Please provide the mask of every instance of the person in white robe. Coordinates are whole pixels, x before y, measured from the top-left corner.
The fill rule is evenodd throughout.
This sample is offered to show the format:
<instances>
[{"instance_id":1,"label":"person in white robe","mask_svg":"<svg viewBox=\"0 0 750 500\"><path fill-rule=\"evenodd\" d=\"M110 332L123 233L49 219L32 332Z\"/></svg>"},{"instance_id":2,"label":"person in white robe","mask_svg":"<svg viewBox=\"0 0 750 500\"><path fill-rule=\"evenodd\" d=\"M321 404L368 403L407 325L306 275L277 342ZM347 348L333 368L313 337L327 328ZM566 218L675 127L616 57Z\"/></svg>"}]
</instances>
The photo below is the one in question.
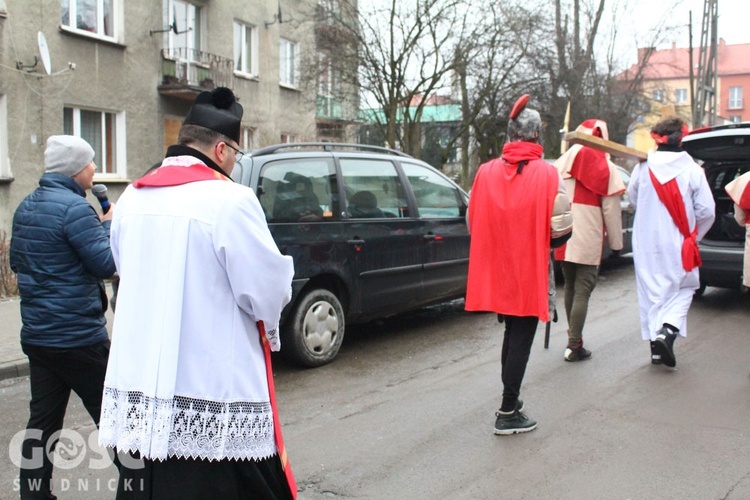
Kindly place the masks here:
<instances>
[{"instance_id":1,"label":"person in white robe","mask_svg":"<svg viewBox=\"0 0 750 500\"><path fill-rule=\"evenodd\" d=\"M734 217L738 225L745 228L745 241L743 261L742 288L746 293L750 287L750 231L747 230L748 226L748 216L750 216L750 172L746 172L726 185L725 190L732 200L734 207Z\"/></svg>"},{"instance_id":2,"label":"person in white robe","mask_svg":"<svg viewBox=\"0 0 750 500\"><path fill-rule=\"evenodd\" d=\"M297 492L282 443L273 392L270 350L280 349L278 327L282 310L291 298L292 258L281 254L270 233L261 207L252 189L233 183L229 177L236 162L242 111L230 89L220 88L199 95L182 124L177 146L170 146L161 165L128 187L118 201L111 230L112 249L120 280L110 358L105 382L99 438L100 443L143 461L131 466L123 459L117 498L295 498Z\"/></svg>"},{"instance_id":3,"label":"person in white robe","mask_svg":"<svg viewBox=\"0 0 750 500\"><path fill-rule=\"evenodd\" d=\"M647 161L635 166L628 189L630 204L636 209L633 230L633 248L642 338L651 344L652 363L675 367L674 342L677 336L685 337L687 332L687 316L694 292L699 286L699 259L697 244L709 230L715 218L715 204L703 170L681 147L682 137L688 132L685 123L679 117L668 117L660 121L653 127L652 134L657 144L657 150L649 153ZM689 234L686 238L657 191L657 184L660 189L673 187L684 205L683 213L686 217ZM683 256L686 251L690 256Z\"/></svg>"}]
</instances>

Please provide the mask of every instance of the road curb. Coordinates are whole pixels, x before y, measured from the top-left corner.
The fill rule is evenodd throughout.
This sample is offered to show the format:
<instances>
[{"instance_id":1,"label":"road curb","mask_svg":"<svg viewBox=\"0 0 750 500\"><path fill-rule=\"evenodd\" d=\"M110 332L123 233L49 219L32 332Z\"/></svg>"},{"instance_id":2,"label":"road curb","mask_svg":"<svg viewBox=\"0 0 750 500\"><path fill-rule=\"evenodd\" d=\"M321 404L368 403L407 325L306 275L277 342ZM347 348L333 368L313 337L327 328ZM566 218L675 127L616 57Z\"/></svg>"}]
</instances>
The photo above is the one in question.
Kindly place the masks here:
<instances>
[{"instance_id":1,"label":"road curb","mask_svg":"<svg viewBox=\"0 0 750 500\"><path fill-rule=\"evenodd\" d=\"M21 377L29 375L29 366L28 361L20 361L22 362L10 363L5 363L0 366L0 381L8 379Z\"/></svg>"}]
</instances>

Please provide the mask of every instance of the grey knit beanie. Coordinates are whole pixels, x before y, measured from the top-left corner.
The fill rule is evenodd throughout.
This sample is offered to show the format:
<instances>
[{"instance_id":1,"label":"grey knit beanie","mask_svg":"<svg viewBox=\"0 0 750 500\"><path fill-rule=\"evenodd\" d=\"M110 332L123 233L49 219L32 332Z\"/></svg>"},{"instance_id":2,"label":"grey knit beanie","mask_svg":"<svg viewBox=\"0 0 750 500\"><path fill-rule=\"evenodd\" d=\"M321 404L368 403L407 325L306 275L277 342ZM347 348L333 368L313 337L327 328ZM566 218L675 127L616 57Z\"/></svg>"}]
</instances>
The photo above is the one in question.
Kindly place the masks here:
<instances>
[{"instance_id":1,"label":"grey knit beanie","mask_svg":"<svg viewBox=\"0 0 750 500\"><path fill-rule=\"evenodd\" d=\"M72 178L90 163L91 163L95 155L93 148L84 140L78 137L67 135L58 135L48 137L45 153L45 164L46 172L51 173L58 173Z\"/></svg>"}]
</instances>

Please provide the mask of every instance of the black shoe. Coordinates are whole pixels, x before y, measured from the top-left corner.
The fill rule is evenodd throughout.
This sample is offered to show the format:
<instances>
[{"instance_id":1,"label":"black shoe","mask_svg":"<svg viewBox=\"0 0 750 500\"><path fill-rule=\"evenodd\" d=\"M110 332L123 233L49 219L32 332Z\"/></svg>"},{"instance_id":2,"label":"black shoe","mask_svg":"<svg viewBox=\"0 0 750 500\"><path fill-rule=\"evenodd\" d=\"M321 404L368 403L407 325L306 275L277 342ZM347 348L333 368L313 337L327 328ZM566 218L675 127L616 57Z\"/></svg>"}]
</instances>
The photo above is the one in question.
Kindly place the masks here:
<instances>
[{"instance_id":1,"label":"black shoe","mask_svg":"<svg viewBox=\"0 0 750 500\"><path fill-rule=\"evenodd\" d=\"M665 326L657 332L655 340L651 341L652 359L652 364L654 361L654 356L659 356L662 363L668 367L672 367L676 366L676 359L673 349L673 345L677 335Z\"/></svg>"},{"instance_id":2,"label":"black shoe","mask_svg":"<svg viewBox=\"0 0 750 500\"><path fill-rule=\"evenodd\" d=\"M592 354L590 350L585 349L582 344L580 346L572 348L568 346L565 351L564 358L566 361L573 362L585 360L590 358Z\"/></svg>"},{"instance_id":3,"label":"black shoe","mask_svg":"<svg viewBox=\"0 0 750 500\"><path fill-rule=\"evenodd\" d=\"M651 342L651 363L655 365L659 365L663 364L663 362L660 354L656 353L654 350L654 344L655 343Z\"/></svg>"},{"instance_id":4,"label":"black shoe","mask_svg":"<svg viewBox=\"0 0 750 500\"><path fill-rule=\"evenodd\" d=\"M518 410L514 410L513 412L505 413L499 411L495 413L497 416L494 429L494 433L497 435L511 435L513 434L529 432L533 430L537 427L537 422L531 419L524 413Z\"/></svg>"}]
</instances>

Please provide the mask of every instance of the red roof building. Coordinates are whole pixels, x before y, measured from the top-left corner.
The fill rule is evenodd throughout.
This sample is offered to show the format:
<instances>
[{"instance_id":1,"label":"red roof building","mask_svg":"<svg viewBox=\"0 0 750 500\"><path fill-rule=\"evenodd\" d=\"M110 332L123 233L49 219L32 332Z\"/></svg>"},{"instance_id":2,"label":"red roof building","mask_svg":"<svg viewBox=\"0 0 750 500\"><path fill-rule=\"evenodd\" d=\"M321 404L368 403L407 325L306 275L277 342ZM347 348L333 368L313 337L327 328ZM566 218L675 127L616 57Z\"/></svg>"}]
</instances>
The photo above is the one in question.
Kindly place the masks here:
<instances>
[{"instance_id":1,"label":"red roof building","mask_svg":"<svg viewBox=\"0 0 750 500\"><path fill-rule=\"evenodd\" d=\"M655 50L651 48L638 48L639 61L622 75L626 78L635 73L642 62L646 59L643 75L643 94L651 102L651 114L639 117L638 122L628 141L632 147L645 150L654 146L649 136L650 126L660 118L663 113L677 113L692 123L690 85L690 48L677 48L674 43L670 49ZM746 90L750 91L750 44L727 45L721 38L717 47L718 65L718 87L716 116L713 123L750 121L750 110L745 105L744 94ZM694 73L698 72L699 48L693 48L693 57Z\"/></svg>"}]
</instances>

